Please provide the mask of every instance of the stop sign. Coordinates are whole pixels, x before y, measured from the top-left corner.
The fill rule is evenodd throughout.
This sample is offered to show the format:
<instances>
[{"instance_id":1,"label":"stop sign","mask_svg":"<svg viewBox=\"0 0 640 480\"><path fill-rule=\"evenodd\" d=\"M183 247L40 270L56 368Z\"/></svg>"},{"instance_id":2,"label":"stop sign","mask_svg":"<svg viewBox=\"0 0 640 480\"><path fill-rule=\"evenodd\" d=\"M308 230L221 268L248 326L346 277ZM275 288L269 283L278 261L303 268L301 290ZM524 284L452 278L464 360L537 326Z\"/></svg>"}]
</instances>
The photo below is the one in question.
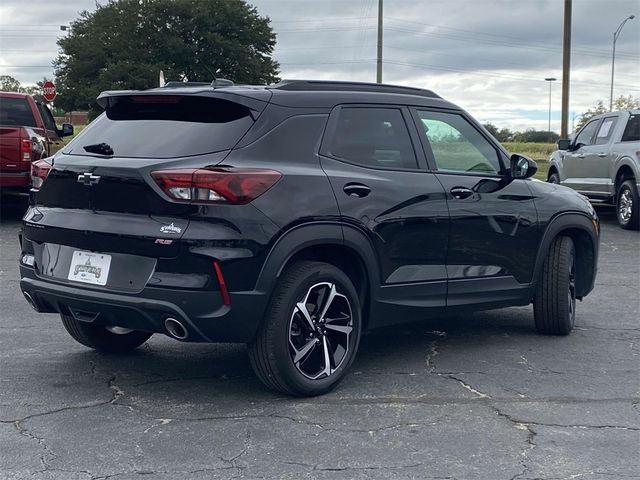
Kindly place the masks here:
<instances>
[{"instance_id":1,"label":"stop sign","mask_svg":"<svg viewBox=\"0 0 640 480\"><path fill-rule=\"evenodd\" d=\"M46 100L50 102L54 100L57 94L55 84L51 81L46 81L43 85L43 95Z\"/></svg>"}]
</instances>

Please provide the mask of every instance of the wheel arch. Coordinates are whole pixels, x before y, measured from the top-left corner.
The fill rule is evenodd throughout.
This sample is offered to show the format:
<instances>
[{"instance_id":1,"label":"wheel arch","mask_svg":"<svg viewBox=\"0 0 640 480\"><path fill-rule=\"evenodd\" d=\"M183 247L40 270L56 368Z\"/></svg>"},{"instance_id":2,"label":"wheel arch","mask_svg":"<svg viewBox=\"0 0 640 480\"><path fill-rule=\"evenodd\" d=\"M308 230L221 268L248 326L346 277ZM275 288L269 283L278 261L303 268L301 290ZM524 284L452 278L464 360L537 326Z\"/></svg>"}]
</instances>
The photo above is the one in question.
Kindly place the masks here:
<instances>
[{"instance_id":1,"label":"wheel arch","mask_svg":"<svg viewBox=\"0 0 640 480\"><path fill-rule=\"evenodd\" d=\"M559 236L568 236L573 240L576 256L576 283L577 297L581 298L587 295L593 288L596 276L599 244L598 236L594 222L586 215L578 213L566 213L555 217L549 223L545 231L537 254L534 275L534 289L540 279L543 265L553 241Z\"/></svg>"},{"instance_id":2,"label":"wheel arch","mask_svg":"<svg viewBox=\"0 0 640 480\"><path fill-rule=\"evenodd\" d=\"M615 191L614 189L614 194L617 195L620 185L625 181L629 179L635 179L636 175L631 165L625 162L619 165L615 176L614 185Z\"/></svg>"},{"instance_id":3,"label":"wheel arch","mask_svg":"<svg viewBox=\"0 0 640 480\"><path fill-rule=\"evenodd\" d=\"M555 174L559 175L559 171L556 165L555 164L551 164L549 167L547 174L547 180L549 180L550 176L555 173Z\"/></svg>"},{"instance_id":4,"label":"wheel arch","mask_svg":"<svg viewBox=\"0 0 640 480\"><path fill-rule=\"evenodd\" d=\"M360 297L363 317L363 329L367 329L372 300L373 287L379 282L377 259L372 246L365 234L354 228L335 223L307 224L296 227L283 234L271 249L258 278L255 289L270 295L283 271L289 266L300 260L314 260L331 264L339 268L351 279Z\"/></svg>"}]
</instances>

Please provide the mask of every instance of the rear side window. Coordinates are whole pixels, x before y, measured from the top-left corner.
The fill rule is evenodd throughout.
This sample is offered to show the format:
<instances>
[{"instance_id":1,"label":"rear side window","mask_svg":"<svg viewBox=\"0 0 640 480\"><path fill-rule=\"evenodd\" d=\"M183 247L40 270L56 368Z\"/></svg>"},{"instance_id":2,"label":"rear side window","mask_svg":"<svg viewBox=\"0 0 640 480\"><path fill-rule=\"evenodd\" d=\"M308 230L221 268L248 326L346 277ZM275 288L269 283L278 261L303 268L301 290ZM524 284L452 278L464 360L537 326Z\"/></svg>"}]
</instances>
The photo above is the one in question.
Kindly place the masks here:
<instances>
[{"instance_id":1,"label":"rear side window","mask_svg":"<svg viewBox=\"0 0 640 480\"><path fill-rule=\"evenodd\" d=\"M0 97L0 125L8 125L21 126L36 127L35 120L29 104L25 98L14 98Z\"/></svg>"},{"instance_id":2,"label":"rear side window","mask_svg":"<svg viewBox=\"0 0 640 480\"><path fill-rule=\"evenodd\" d=\"M339 110L335 133L328 146L328 152L331 156L352 163L372 168L411 169L417 169L417 161L404 118L400 109L394 108L343 107Z\"/></svg>"},{"instance_id":3,"label":"rear side window","mask_svg":"<svg viewBox=\"0 0 640 480\"><path fill-rule=\"evenodd\" d=\"M69 145L65 153L83 155L87 153L84 146L105 143L110 146L115 156L137 158L172 158L210 153L231 149L249 129L254 124L249 108L231 101L199 96L141 96L121 97L78 136Z\"/></svg>"},{"instance_id":4,"label":"rear side window","mask_svg":"<svg viewBox=\"0 0 640 480\"><path fill-rule=\"evenodd\" d=\"M621 139L622 142L640 141L640 115L632 115L628 121Z\"/></svg>"},{"instance_id":5,"label":"rear side window","mask_svg":"<svg viewBox=\"0 0 640 480\"><path fill-rule=\"evenodd\" d=\"M594 144L597 145L602 145L608 143L612 136L617 123L618 117L606 117L603 121L598 131Z\"/></svg>"}]
</instances>

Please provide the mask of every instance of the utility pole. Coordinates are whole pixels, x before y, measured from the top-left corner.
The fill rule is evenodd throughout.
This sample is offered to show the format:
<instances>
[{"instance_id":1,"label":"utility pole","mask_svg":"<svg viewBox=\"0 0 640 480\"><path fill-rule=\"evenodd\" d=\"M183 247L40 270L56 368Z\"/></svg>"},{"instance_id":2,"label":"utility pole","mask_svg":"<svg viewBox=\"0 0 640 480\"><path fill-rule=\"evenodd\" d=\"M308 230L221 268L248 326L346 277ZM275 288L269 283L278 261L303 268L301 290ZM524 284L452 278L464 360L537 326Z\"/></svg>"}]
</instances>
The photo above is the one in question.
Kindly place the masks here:
<instances>
[{"instance_id":1,"label":"utility pole","mask_svg":"<svg viewBox=\"0 0 640 480\"><path fill-rule=\"evenodd\" d=\"M561 129L560 138L566 138L568 137L569 94L570 82L570 63L572 10L572 0L564 0L564 27L563 50L563 64L562 87L561 118Z\"/></svg>"},{"instance_id":2,"label":"utility pole","mask_svg":"<svg viewBox=\"0 0 640 480\"><path fill-rule=\"evenodd\" d=\"M382 65L383 43L383 0L378 0L378 17L377 40L377 66L376 83L382 83Z\"/></svg>"}]
</instances>

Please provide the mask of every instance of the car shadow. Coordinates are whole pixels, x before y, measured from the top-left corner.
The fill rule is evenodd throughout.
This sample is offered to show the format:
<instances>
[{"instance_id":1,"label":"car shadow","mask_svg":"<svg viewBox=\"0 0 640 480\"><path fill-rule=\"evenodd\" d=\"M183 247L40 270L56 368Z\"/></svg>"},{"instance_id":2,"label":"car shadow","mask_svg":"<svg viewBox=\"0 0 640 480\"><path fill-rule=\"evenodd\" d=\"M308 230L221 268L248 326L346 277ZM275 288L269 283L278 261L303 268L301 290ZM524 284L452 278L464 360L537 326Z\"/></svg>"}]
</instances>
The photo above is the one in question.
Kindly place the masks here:
<instances>
[{"instance_id":1,"label":"car shadow","mask_svg":"<svg viewBox=\"0 0 640 480\"><path fill-rule=\"evenodd\" d=\"M163 403L187 403L191 405L224 404L232 399L244 403L258 401L287 401L287 397L268 391L259 381L252 371L245 346L230 344L186 344L156 334L152 340L136 351L123 355L110 355L87 350L69 355L64 362L70 371L91 371L97 380L112 379L118 388L133 395L137 402L144 404L151 403L161 398ZM530 337L538 337L534 329L531 308L514 308L489 312L482 312L466 316L442 317L421 322L375 330L362 336L359 351L351 371L360 373L396 373L401 370L430 372L425 360L436 341L451 347L455 353L473 348L488 348L505 342L510 337L519 341L530 341ZM468 358L468 370L474 370L476 359L472 354ZM126 396L117 401L127 404ZM344 384L350 382L348 376Z\"/></svg>"},{"instance_id":2,"label":"car shadow","mask_svg":"<svg viewBox=\"0 0 640 480\"><path fill-rule=\"evenodd\" d=\"M5 224L17 223L20 222L28 206L28 196L24 195L5 195L0 195L0 223Z\"/></svg>"}]
</instances>

